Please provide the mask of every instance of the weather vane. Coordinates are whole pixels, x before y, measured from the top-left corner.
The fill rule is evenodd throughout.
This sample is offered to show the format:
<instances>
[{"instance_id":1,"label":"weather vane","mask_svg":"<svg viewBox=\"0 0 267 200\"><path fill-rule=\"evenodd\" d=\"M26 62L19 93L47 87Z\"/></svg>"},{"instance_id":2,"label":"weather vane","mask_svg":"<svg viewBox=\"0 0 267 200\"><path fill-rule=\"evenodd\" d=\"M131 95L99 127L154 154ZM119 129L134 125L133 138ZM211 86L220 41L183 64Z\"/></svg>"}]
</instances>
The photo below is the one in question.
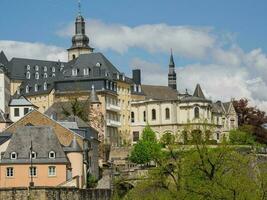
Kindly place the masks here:
<instances>
[{"instance_id":1,"label":"weather vane","mask_svg":"<svg viewBox=\"0 0 267 200\"><path fill-rule=\"evenodd\" d=\"M78 0L78 12L80 16L81 14L81 0Z\"/></svg>"}]
</instances>

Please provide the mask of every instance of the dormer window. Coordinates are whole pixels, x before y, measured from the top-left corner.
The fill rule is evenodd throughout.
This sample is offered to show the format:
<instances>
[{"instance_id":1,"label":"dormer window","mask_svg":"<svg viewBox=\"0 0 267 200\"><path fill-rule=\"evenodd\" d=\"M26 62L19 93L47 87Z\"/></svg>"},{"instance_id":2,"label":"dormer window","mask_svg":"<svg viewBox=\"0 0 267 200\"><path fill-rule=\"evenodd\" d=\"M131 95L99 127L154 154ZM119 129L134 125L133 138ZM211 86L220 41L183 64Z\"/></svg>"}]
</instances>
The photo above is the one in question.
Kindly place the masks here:
<instances>
[{"instance_id":1,"label":"dormer window","mask_svg":"<svg viewBox=\"0 0 267 200\"><path fill-rule=\"evenodd\" d=\"M31 73L28 71L26 74L26 79L30 79Z\"/></svg>"},{"instance_id":2,"label":"dormer window","mask_svg":"<svg viewBox=\"0 0 267 200\"><path fill-rule=\"evenodd\" d=\"M101 63L97 62L95 66L98 67L102 66L101 65Z\"/></svg>"},{"instance_id":3,"label":"dormer window","mask_svg":"<svg viewBox=\"0 0 267 200\"><path fill-rule=\"evenodd\" d=\"M44 72L44 78L47 78L48 77L46 72L45 74Z\"/></svg>"},{"instance_id":4,"label":"dormer window","mask_svg":"<svg viewBox=\"0 0 267 200\"><path fill-rule=\"evenodd\" d=\"M52 72L55 72L55 67L52 67Z\"/></svg>"},{"instance_id":5,"label":"dormer window","mask_svg":"<svg viewBox=\"0 0 267 200\"><path fill-rule=\"evenodd\" d=\"M30 153L30 158L32 159L36 159L37 155L37 153L33 151Z\"/></svg>"},{"instance_id":6,"label":"dormer window","mask_svg":"<svg viewBox=\"0 0 267 200\"><path fill-rule=\"evenodd\" d=\"M30 70L30 65L27 65L27 70Z\"/></svg>"},{"instance_id":7,"label":"dormer window","mask_svg":"<svg viewBox=\"0 0 267 200\"><path fill-rule=\"evenodd\" d=\"M56 155L54 151L50 151L49 154L49 158L51 159L55 159L56 157Z\"/></svg>"},{"instance_id":8,"label":"dormer window","mask_svg":"<svg viewBox=\"0 0 267 200\"><path fill-rule=\"evenodd\" d=\"M44 85L44 89L46 92L47 88L47 83L45 81Z\"/></svg>"},{"instance_id":9,"label":"dormer window","mask_svg":"<svg viewBox=\"0 0 267 200\"><path fill-rule=\"evenodd\" d=\"M26 89L26 93L29 93L29 86L27 84Z\"/></svg>"},{"instance_id":10,"label":"dormer window","mask_svg":"<svg viewBox=\"0 0 267 200\"><path fill-rule=\"evenodd\" d=\"M10 155L10 157L12 160L17 159L17 153L16 152L12 152Z\"/></svg>"},{"instance_id":11,"label":"dormer window","mask_svg":"<svg viewBox=\"0 0 267 200\"><path fill-rule=\"evenodd\" d=\"M39 77L39 73L37 71L35 74L35 79L37 79L38 81Z\"/></svg>"},{"instance_id":12,"label":"dormer window","mask_svg":"<svg viewBox=\"0 0 267 200\"><path fill-rule=\"evenodd\" d=\"M39 66L37 64L35 67L36 72L37 71L39 70Z\"/></svg>"},{"instance_id":13,"label":"dormer window","mask_svg":"<svg viewBox=\"0 0 267 200\"><path fill-rule=\"evenodd\" d=\"M44 72L47 72L47 68L48 67L44 66Z\"/></svg>"},{"instance_id":14,"label":"dormer window","mask_svg":"<svg viewBox=\"0 0 267 200\"><path fill-rule=\"evenodd\" d=\"M38 90L38 85L36 83L34 88L35 92L39 91Z\"/></svg>"},{"instance_id":15,"label":"dormer window","mask_svg":"<svg viewBox=\"0 0 267 200\"><path fill-rule=\"evenodd\" d=\"M55 77L56 76L54 72L52 75L52 77Z\"/></svg>"},{"instance_id":16,"label":"dormer window","mask_svg":"<svg viewBox=\"0 0 267 200\"><path fill-rule=\"evenodd\" d=\"M78 72L78 70L76 69L72 69L72 76L77 76Z\"/></svg>"},{"instance_id":17,"label":"dormer window","mask_svg":"<svg viewBox=\"0 0 267 200\"><path fill-rule=\"evenodd\" d=\"M84 76L88 76L89 74L89 69L88 68L84 68Z\"/></svg>"}]
</instances>

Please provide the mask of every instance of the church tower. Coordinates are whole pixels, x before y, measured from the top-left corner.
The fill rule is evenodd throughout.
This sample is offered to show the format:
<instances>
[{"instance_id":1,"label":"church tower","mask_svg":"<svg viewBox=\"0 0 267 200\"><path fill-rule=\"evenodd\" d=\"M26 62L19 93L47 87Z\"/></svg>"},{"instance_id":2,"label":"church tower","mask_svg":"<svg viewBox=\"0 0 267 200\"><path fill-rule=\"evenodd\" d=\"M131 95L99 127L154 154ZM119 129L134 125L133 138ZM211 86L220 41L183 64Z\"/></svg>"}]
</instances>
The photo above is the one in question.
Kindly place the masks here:
<instances>
[{"instance_id":1,"label":"church tower","mask_svg":"<svg viewBox=\"0 0 267 200\"><path fill-rule=\"evenodd\" d=\"M168 86L171 88L176 90L177 88L176 78L175 65L173 57L173 54L171 50L170 62L169 65L168 82Z\"/></svg>"},{"instance_id":2,"label":"church tower","mask_svg":"<svg viewBox=\"0 0 267 200\"><path fill-rule=\"evenodd\" d=\"M94 49L89 46L89 39L87 35L85 33L85 21L82 15L81 14L81 4L79 0L79 10L77 18L76 16L75 29L75 34L72 38L72 44L71 48L68 49L68 59L69 61L74 59L78 57L82 54L87 54L92 53Z\"/></svg>"}]
</instances>

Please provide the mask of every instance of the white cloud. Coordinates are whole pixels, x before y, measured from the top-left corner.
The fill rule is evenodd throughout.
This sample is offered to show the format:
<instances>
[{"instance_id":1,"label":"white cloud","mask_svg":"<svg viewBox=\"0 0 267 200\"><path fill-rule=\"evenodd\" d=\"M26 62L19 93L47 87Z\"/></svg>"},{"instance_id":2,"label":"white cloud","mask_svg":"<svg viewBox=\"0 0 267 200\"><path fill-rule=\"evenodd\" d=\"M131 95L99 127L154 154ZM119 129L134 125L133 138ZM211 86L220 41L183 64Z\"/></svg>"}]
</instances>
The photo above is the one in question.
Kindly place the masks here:
<instances>
[{"instance_id":1,"label":"white cloud","mask_svg":"<svg viewBox=\"0 0 267 200\"><path fill-rule=\"evenodd\" d=\"M0 51L3 50L7 57L10 59L13 57L32 58L37 59L54 60L58 61L56 60L66 61L67 59L67 54L65 49L56 46L48 45L40 43L20 42L18 41L6 41L0 40Z\"/></svg>"},{"instance_id":2,"label":"white cloud","mask_svg":"<svg viewBox=\"0 0 267 200\"><path fill-rule=\"evenodd\" d=\"M195 28L197 27L181 26L171 26L164 24L150 24L133 27L117 24L108 24L98 20L88 20L86 27L90 39L93 46L101 50L105 50L110 49L120 53L124 53L130 48L137 47L145 50L151 53L160 52L158 53L169 52L171 48L178 54L186 57L199 58L205 57L207 52L214 46L215 38L211 32L211 28L203 27ZM73 23L72 23L57 33L61 36L67 36L69 37L73 35L74 29Z\"/></svg>"}]
</instances>

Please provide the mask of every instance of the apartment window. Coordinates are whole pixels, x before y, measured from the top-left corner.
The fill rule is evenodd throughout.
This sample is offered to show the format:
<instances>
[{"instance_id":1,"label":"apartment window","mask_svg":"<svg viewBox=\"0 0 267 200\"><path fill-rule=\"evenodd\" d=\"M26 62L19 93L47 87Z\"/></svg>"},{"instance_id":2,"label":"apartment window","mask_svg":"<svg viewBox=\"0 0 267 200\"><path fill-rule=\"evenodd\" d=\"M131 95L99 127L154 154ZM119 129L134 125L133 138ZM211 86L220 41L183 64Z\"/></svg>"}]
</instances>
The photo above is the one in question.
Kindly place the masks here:
<instances>
[{"instance_id":1,"label":"apartment window","mask_svg":"<svg viewBox=\"0 0 267 200\"><path fill-rule=\"evenodd\" d=\"M44 71L46 72L47 71L47 67L45 65L44 67Z\"/></svg>"},{"instance_id":2,"label":"apartment window","mask_svg":"<svg viewBox=\"0 0 267 200\"><path fill-rule=\"evenodd\" d=\"M36 177L37 175L37 168L35 167L29 167L29 176L32 177Z\"/></svg>"},{"instance_id":3,"label":"apartment window","mask_svg":"<svg viewBox=\"0 0 267 200\"><path fill-rule=\"evenodd\" d=\"M14 171L13 167L7 167L6 170L6 176L9 177L13 177L14 175Z\"/></svg>"},{"instance_id":4,"label":"apartment window","mask_svg":"<svg viewBox=\"0 0 267 200\"><path fill-rule=\"evenodd\" d=\"M194 110L194 114L195 118L199 118L199 108L197 106Z\"/></svg>"},{"instance_id":5,"label":"apartment window","mask_svg":"<svg viewBox=\"0 0 267 200\"><path fill-rule=\"evenodd\" d=\"M56 156L55 152L54 151L50 151L49 153L49 157L50 159L54 159Z\"/></svg>"},{"instance_id":6,"label":"apartment window","mask_svg":"<svg viewBox=\"0 0 267 200\"><path fill-rule=\"evenodd\" d=\"M133 142L135 142L139 141L139 132L138 131L134 131L133 134Z\"/></svg>"},{"instance_id":7,"label":"apartment window","mask_svg":"<svg viewBox=\"0 0 267 200\"><path fill-rule=\"evenodd\" d=\"M52 72L55 72L55 67L52 67Z\"/></svg>"},{"instance_id":8,"label":"apartment window","mask_svg":"<svg viewBox=\"0 0 267 200\"><path fill-rule=\"evenodd\" d=\"M25 115L29 112L29 108L24 108L24 115Z\"/></svg>"},{"instance_id":9,"label":"apartment window","mask_svg":"<svg viewBox=\"0 0 267 200\"><path fill-rule=\"evenodd\" d=\"M156 120L156 110L154 109L152 109L152 120Z\"/></svg>"},{"instance_id":10,"label":"apartment window","mask_svg":"<svg viewBox=\"0 0 267 200\"><path fill-rule=\"evenodd\" d=\"M11 159L14 160L12 159L17 159L17 153L16 152L12 152L10 156Z\"/></svg>"},{"instance_id":11,"label":"apartment window","mask_svg":"<svg viewBox=\"0 0 267 200\"><path fill-rule=\"evenodd\" d=\"M45 74L44 72L44 78L47 78L48 77L46 72Z\"/></svg>"},{"instance_id":12,"label":"apartment window","mask_svg":"<svg viewBox=\"0 0 267 200\"><path fill-rule=\"evenodd\" d=\"M37 64L35 67L36 72L37 71L39 70L39 66Z\"/></svg>"},{"instance_id":13,"label":"apartment window","mask_svg":"<svg viewBox=\"0 0 267 200\"><path fill-rule=\"evenodd\" d=\"M37 71L35 74L35 79L37 79L38 81L39 77L39 73Z\"/></svg>"},{"instance_id":14,"label":"apartment window","mask_svg":"<svg viewBox=\"0 0 267 200\"><path fill-rule=\"evenodd\" d=\"M143 121L146 122L146 111L144 111L143 114Z\"/></svg>"},{"instance_id":15,"label":"apartment window","mask_svg":"<svg viewBox=\"0 0 267 200\"><path fill-rule=\"evenodd\" d=\"M30 79L31 73L29 72L26 73L26 78L29 79Z\"/></svg>"},{"instance_id":16,"label":"apartment window","mask_svg":"<svg viewBox=\"0 0 267 200\"><path fill-rule=\"evenodd\" d=\"M19 117L20 116L19 109L20 108L14 108L14 115L15 117Z\"/></svg>"},{"instance_id":17,"label":"apartment window","mask_svg":"<svg viewBox=\"0 0 267 200\"><path fill-rule=\"evenodd\" d=\"M171 109L167 108L165 110L165 117L167 120L170 119L170 110Z\"/></svg>"},{"instance_id":18,"label":"apartment window","mask_svg":"<svg viewBox=\"0 0 267 200\"><path fill-rule=\"evenodd\" d=\"M56 176L56 167L54 166L49 166L48 169L48 176Z\"/></svg>"},{"instance_id":19,"label":"apartment window","mask_svg":"<svg viewBox=\"0 0 267 200\"><path fill-rule=\"evenodd\" d=\"M131 112L131 122L134 123L135 121L135 116L134 112Z\"/></svg>"}]
</instances>

